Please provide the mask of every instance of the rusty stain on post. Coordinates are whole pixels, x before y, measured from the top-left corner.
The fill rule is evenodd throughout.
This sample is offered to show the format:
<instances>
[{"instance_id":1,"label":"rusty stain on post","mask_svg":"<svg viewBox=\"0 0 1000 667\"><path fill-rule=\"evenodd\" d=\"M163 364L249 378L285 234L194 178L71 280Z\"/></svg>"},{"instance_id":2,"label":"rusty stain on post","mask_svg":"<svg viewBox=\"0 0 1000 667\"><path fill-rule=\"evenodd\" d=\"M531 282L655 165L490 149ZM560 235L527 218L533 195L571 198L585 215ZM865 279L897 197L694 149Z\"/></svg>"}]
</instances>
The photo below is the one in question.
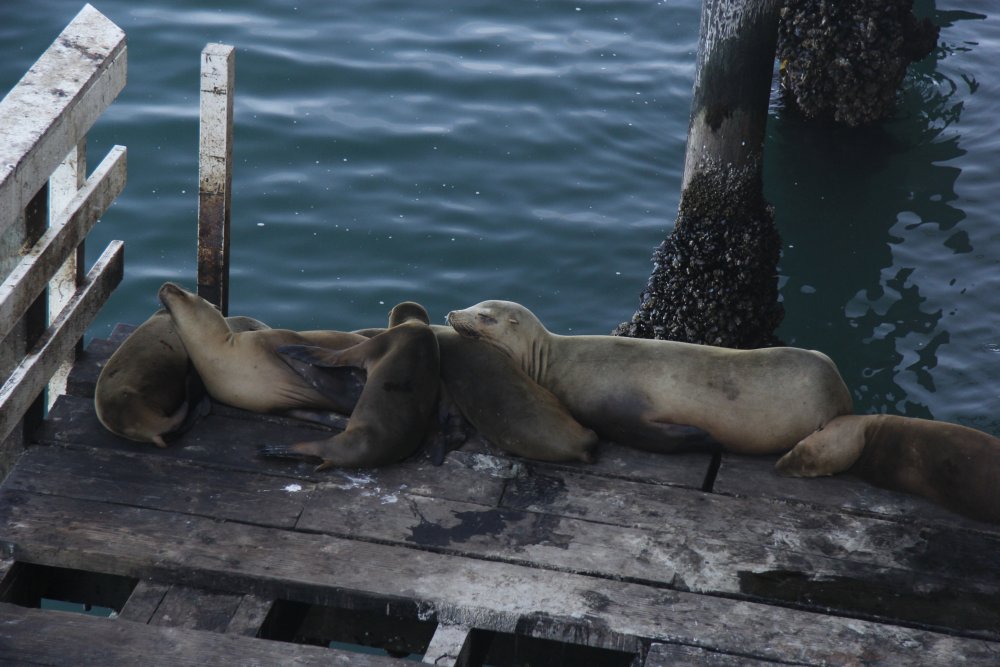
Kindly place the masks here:
<instances>
[{"instance_id":1,"label":"rusty stain on post","mask_svg":"<svg viewBox=\"0 0 1000 667\"><path fill-rule=\"evenodd\" d=\"M229 249L232 160L233 91L235 73L235 50L231 45L209 44L202 51L201 74L199 156L198 272L198 294L219 307L223 314L228 314Z\"/></svg>"}]
</instances>

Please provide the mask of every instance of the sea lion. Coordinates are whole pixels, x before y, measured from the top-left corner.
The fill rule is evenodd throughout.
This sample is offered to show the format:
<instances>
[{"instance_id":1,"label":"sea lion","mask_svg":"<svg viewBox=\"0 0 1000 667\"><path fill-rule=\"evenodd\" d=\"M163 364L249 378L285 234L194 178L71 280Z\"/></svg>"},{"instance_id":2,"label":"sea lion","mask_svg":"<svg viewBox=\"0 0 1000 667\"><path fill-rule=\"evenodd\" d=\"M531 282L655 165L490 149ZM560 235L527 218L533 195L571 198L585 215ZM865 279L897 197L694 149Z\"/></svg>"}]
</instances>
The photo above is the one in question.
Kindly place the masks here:
<instances>
[{"instance_id":1,"label":"sea lion","mask_svg":"<svg viewBox=\"0 0 1000 667\"><path fill-rule=\"evenodd\" d=\"M438 398L439 380L439 351L435 336L426 323L426 311L415 303L419 311L408 306L399 313L396 323L387 330L346 349L336 350L304 345L283 345L277 350L280 355L305 361L315 366L334 368L346 366L364 368L367 372L367 380L345 431L328 439L262 447L262 456L273 457L322 459L316 471L331 467L368 467L385 465L402 459L413 453L422 442Z\"/></svg>"},{"instance_id":2,"label":"sea lion","mask_svg":"<svg viewBox=\"0 0 1000 667\"><path fill-rule=\"evenodd\" d=\"M367 339L363 336L337 331L310 331L298 332L285 329L271 329L262 331L234 332L214 305L168 281L159 289L159 297L170 316L187 352L212 398L235 407L262 413L288 413L299 409L330 410L343 414L350 414L364 386L364 374L356 369L345 368L329 374L327 391L320 393L276 355L275 348L291 344L322 346L337 349L349 347Z\"/></svg>"},{"instance_id":3,"label":"sea lion","mask_svg":"<svg viewBox=\"0 0 1000 667\"><path fill-rule=\"evenodd\" d=\"M591 461L599 439L596 433L580 424L550 391L536 383L506 354L490 346L485 346L461 336L451 326L429 325L437 338L440 352L440 373L442 382L439 416L444 434L429 445L432 462L439 466L448 451L462 445L466 433L457 420L466 419L484 439L507 452L530 459L550 461ZM412 302L404 302L391 309L389 316L390 327L408 318L416 318L429 324L426 309ZM370 328L354 332L364 335L376 335L385 329Z\"/></svg>"},{"instance_id":4,"label":"sea lion","mask_svg":"<svg viewBox=\"0 0 1000 667\"><path fill-rule=\"evenodd\" d=\"M201 400L204 396L204 390L167 311L160 309L133 331L111 356L102 369L96 384L94 398L95 411L100 422L113 433L138 442L151 442L161 447L167 447L165 437L186 431L205 410ZM252 318L238 316L225 319L232 331L252 331L268 329L267 325Z\"/></svg>"},{"instance_id":5,"label":"sea lion","mask_svg":"<svg viewBox=\"0 0 1000 667\"><path fill-rule=\"evenodd\" d=\"M450 327L432 326L439 345L441 357L441 376L446 393L464 417L488 442L510 453L532 459L548 461L591 461L599 440L596 433L580 424L552 392L533 381L509 356L494 348L463 337Z\"/></svg>"},{"instance_id":6,"label":"sea lion","mask_svg":"<svg viewBox=\"0 0 1000 667\"><path fill-rule=\"evenodd\" d=\"M836 416L851 412L851 397L832 361L820 352L788 347L739 350L677 342L596 335L564 336L550 333L526 307L509 301L488 301L448 314L448 322L460 335L496 346L516 361L531 379L551 391L580 423L596 431L603 438L657 452L674 452L690 448L757 454L785 451Z\"/></svg>"},{"instance_id":7,"label":"sea lion","mask_svg":"<svg viewBox=\"0 0 1000 667\"><path fill-rule=\"evenodd\" d=\"M891 415L844 415L831 420L821 429L805 438L775 464L778 474L795 477L815 477L847 471L877 486L922 496L955 511L980 520L1000 523L1000 439L978 430L951 423Z\"/></svg>"}]
</instances>

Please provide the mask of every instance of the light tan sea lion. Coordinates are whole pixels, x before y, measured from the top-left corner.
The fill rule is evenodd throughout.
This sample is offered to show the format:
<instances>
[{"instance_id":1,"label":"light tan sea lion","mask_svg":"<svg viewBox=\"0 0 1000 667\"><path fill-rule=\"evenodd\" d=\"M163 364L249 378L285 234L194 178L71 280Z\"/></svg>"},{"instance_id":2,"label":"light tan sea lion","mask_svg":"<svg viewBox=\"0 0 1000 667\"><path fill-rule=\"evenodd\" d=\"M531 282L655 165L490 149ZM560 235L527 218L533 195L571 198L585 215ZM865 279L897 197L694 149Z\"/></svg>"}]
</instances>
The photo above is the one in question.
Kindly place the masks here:
<instances>
[{"instance_id":1,"label":"light tan sea lion","mask_svg":"<svg viewBox=\"0 0 1000 667\"><path fill-rule=\"evenodd\" d=\"M102 369L95 388L94 403L97 416L105 428L118 435L140 442L151 442L161 447L167 446L165 437L186 431L204 411L198 407L204 391L168 312L162 308L133 331L111 356ZM232 331L251 331L268 329L267 325L250 317L231 317L225 319Z\"/></svg>"},{"instance_id":2,"label":"light tan sea lion","mask_svg":"<svg viewBox=\"0 0 1000 667\"><path fill-rule=\"evenodd\" d=\"M673 452L686 448L717 449L720 445L729 451L753 454L783 452L836 416L851 412L851 397L832 361L820 352L786 347L751 350L738 350L676 342L595 335L563 336L550 333L526 307L508 301L486 301L464 310L449 312L448 321L461 335L496 346L513 358L534 381L551 391L580 423L595 430L601 437L652 451Z\"/></svg>"},{"instance_id":3,"label":"light tan sea lion","mask_svg":"<svg viewBox=\"0 0 1000 667\"><path fill-rule=\"evenodd\" d=\"M407 309L400 313L394 326L352 347L338 351L313 346L285 345L278 349L279 354L323 367L336 368L346 366L364 368L367 372L367 380L346 429L329 439L263 447L260 454L270 457L318 458L322 461L316 470L332 467L371 467L389 464L407 457L417 449L423 440L438 399L439 379L439 351L435 336L426 323L426 310L413 303L420 311Z\"/></svg>"},{"instance_id":4,"label":"light tan sea lion","mask_svg":"<svg viewBox=\"0 0 1000 667\"><path fill-rule=\"evenodd\" d=\"M922 496L962 514L985 521L1000 522L1000 439L978 430L951 423L891 415L845 415L833 419L820 430L806 437L776 463L776 470L783 475L797 477L815 477L847 471L877 486Z\"/></svg>"},{"instance_id":5,"label":"light tan sea lion","mask_svg":"<svg viewBox=\"0 0 1000 667\"><path fill-rule=\"evenodd\" d=\"M347 367L329 375L331 386L324 394L319 392L276 355L275 349L283 345L312 345L340 349L349 347L367 339L360 335L334 331L312 331L298 332L284 329L244 332L234 332L212 304L172 283L166 283L159 289L159 298L171 316L176 330L183 343L209 394L216 400L240 408L261 413L285 413L296 410L329 410L349 415L361 393L364 382L363 373Z\"/></svg>"}]
</instances>

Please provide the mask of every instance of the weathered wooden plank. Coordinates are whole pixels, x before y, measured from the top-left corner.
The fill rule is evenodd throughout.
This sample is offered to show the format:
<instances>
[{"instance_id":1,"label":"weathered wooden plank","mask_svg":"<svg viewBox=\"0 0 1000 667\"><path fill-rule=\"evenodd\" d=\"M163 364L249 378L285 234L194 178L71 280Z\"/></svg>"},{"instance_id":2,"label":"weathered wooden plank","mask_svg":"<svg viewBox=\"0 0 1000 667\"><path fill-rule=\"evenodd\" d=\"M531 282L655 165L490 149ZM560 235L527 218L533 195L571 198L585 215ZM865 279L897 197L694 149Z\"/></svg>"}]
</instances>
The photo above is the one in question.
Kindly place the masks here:
<instances>
[{"instance_id":1,"label":"weathered wooden plank","mask_svg":"<svg viewBox=\"0 0 1000 667\"><path fill-rule=\"evenodd\" d=\"M129 621L145 624L150 622L167 593L170 589L170 585L145 580L141 580L137 584L119 613L118 618Z\"/></svg>"},{"instance_id":2,"label":"weathered wooden plank","mask_svg":"<svg viewBox=\"0 0 1000 667\"><path fill-rule=\"evenodd\" d=\"M34 434L35 442L73 445L133 453L144 450L149 456L167 459L184 459L219 468L256 472L286 478L283 485L294 483L352 488L363 494L388 495L404 490L408 493L494 505L498 502L509 470L496 461L489 465L450 456L441 467L434 467L427 458L420 456L383 468L362 471L334 470L315 473L313 465L289 463L259 458L256 453L258 445L270 442L294 442L301 439L314 439L331 433L306 426L296 420L256 416L246 420L210 414L165 449L141 445L112 434L101 426L94 413L92 400L63 395L57 402L42 426Z\"/></svg>"},{"instance_id":3,"label":"weathered wooden plank","mask_svg":"<svg viewBox=\"0 0 1000 667\"><path fill-rule=\"evenodd\" d=\"M72 254L124 187L126 176L126 149L116 145L97 168L86 184L60 213L56 215L40 238L23 258L19 264L0 284L0 338L4 337L32 303L45 289L61 265ZM61 302L65 307L72 300L65 295ZM61 309L52 309L56 317Z\"/></svg>"},{"instance_id":4,"label":"weathered wooden plank","mask_svg":"<svg viewBox=\"0 0 1000 667\"><path fill-rule=\"evenodd\" d=\"M173 584L167 592L150 620L150 624L155 625L216 632L224 632L229 624L241 601L243 596L239 594L226 593Z\"/></svg>"},{"instance_id":5,"label":"weathered wooden plank","mask_svg":"<svg viewBox=\"0 0 1000 667\"><path fill-rule=\"evenodd\" d=\"M0 237L12 225L29 201L44 185L52 173L124 87L126 76L126 38L123 31L88 4L77 15L0 103L0 124L4 129L5 140L0 145Z\"/></svg>"},{"instance_id":6,"label":"weathered wooden plank","mask_svg":"<svg viewBox=\"0 0 1000 667\"><path fill-rule=\"evenodd\" d=\"M466 667L468 663L459 662L463 647L467 640L471 629L465 626L443 624L439 623L421 662L442 667Z\"/></svg>"},{"instance_id":7,"label":"weathered wooden plank","mask_svg":"<svg viewBox=\"0 0 1000 667\"><path fill-rule=\"evenodd\" d=\"M83 351L78 353L72 368L69 373L65 393L80 397L93 398L97 379L102 368L119 344L105 339L92 339Z\"/></svg>"},{"instance_id":8,"label":"weathered wooden plank","mask_svg":"<svg viewBox=\"0 0 1000 667\"><path fill-rule=\"evenodd\" d=\"M777 456L753 457L724 454L714 487L716 493L735 496L772 498L834 508L883 517L904 523L935 523L1000 535L1000 526L964 517L923 498L879 488L849 474L809 479L781 477L773 471Z\"/></svg>"},{"instance_id":9,"label":"weathered wooden plank","mask_svg":"<svg viewBox=\"0 0 1000 667\"><path fill-rule=\"evenodd\" d=\"M41 393L55 369L69 354L113 289L120 282L123 272L124 244L116 241L111 243L94 265L83 284L72 300L48 329L43 337L15 369L0 389L0 440L6 438L24 414L30 405Z\"/></svg>"},{"instance_id":10,"label":"weathered wooden plank","mask_svg":"<svg viewBox=\"0 0 1000 667\"><path fill-rule=\"evenodd\" d=\"M207 468L157 455L152 448L131 454L88 449L68 449L52 447L33 447L28 450L5 482L5 487L46 494L113 502L270 526L291 528L295 525L312 484L292 483L287 479L269 475L232 473L226 470Z\"/></svg>"},{"instance_id":11,"label":"weathered wooden plank","mask_svg":"<svg viewBox=\"0 0 1000 667\"><path fill-rule=\"evenodd\" d=\"M172 667L203 667L207 665L278 665L368 667L387 667L401 664L396 660L320 647L298 645L244 637L237 635L170 627L145 625L120 619L114 621L82 615L25 608L0 603L0 663L14 665L43 665L57 667L103 667L107 665L162 665Z\"/></svg>"},{"instance_id":12,"label":"weathered wooden plank","mask_svg":"<svg viewBox=\"0 0 1000 667\"><path fill-rule=\"evenodd\" d=\"M644 667L772 667L779 664L783 665L789 663L753 658L742 655L727 654L710 651L695 647L675 644L667 644L653 643L644 663ZM853 664L850 660L852 656L844 655L841 664Z\"/></svg>"},{"instance_id":13,"label":"weathered wooden plank","mask_svg":"<svg viewBox=\"0 0 1000 667\"><path fill-rule=\"evenodd\" d=\"M571 462L559 462L545 463L546 467L644 482L701 489L712 466L712 457L706 454L688 453L665 456L610 442L601 442L597 454L597 459L594 463ZM511 458L529 463L528 459L515 459L476 435L462 447L460 451L488 455L500 458Z\"/></svg>"},{"instance_id":14,"label":"weathered wooden plank","mask_svg":"<svg viewBox=\"0 0 1000 667\"><path fill-rule=\"evenodd\" d=\"M226 633L252 637L257 637L273 605L273 600L267 599L254 595L244 595L225 630Z\"/></svg>"},{"instance_id":15,"label":"weathered wooden plank","mask_svg":"<svg viewBox=\"0 0 1000 667\"><path fill-rule=\"evenodd\" d=\"M280 598L328 604L350 592L393 600L409 599L422 619L514 632L525 616L548 617L580 629L580 636L599 633L641 637L754 657L812 664L837 664L845 656L864 656L867 664L952 664L958 657L966 664L995 664L1000 658L1000 643L661 589L653 587L305 533L292 532L117 505L7 491L0 494L0 541L17 560L78 568Z\"/></svg>"},{"instance_id":16,"label":"weathered wooden plank","mask_svg":"<svg viewBox=\"0 0 1000 667\"><path fill-rule=\"evenodd\" d=\"M612 525L547 514L536 508L529 512L402 495L391 505L376 497L360 498L346 490L320 489L307 500L297 529L356 537L562 571L675 587L696 592L725 594L882 619L896 619L1000 638L1000 578L994 553L997 546L978 535L932 534L921 540L902 532L889 533L881 550L863 551L866 539L879 540L873 529L859 523L858 555L847 546L836 545L837 552L823 553L837 540L806 516L799 527L804 534L794 546L775 546L775 536L746 534L734 538L712 528L733 521L735 514L699 513L706 527L700 530L668 515L656 526ZM778 527L775 533L795 535L794 529ZM676 517L683 517L687 509L683 503Z\"/></svg>"},{"instance_id":17,"label":"weathered wooden plank","mask_svg":"<svg viewBox=\"0 0 1000 667\"><path fill-rule=\"evenodd\" d=\"M228 300L233 124L235 70L235 48L222 44L208 44L202 51L200 107L199 160L198 261L198 295L218 306L224 315L228 315Z\"/></svg>"},{"instance_id":18,"label":"weathered wooden plank","mask_svg":"<svg viewBox=\"0 0 1000 667\"><path fill-rule=\"evenodd\" d=\"M980 581L1000 582L1000 561L988 555L996 551L997 537L941 525L914 527L883 519L837 512L830 509L778 502L765 498L745 498L703 493L692 493L679 489L638 484L621 480L608 484L589 476L540 469L533 474L513 479L505 491L501 506L641 528L662 529L666 526L683 534L713 535L726 540L901 569L928 570L962 579L965 572L971 567L981 574ZM944 541L950 545L948 552L941 552L936 546ZM953 558L960 554L964 560L958 562Z\"/></svg>"}]
</instances>

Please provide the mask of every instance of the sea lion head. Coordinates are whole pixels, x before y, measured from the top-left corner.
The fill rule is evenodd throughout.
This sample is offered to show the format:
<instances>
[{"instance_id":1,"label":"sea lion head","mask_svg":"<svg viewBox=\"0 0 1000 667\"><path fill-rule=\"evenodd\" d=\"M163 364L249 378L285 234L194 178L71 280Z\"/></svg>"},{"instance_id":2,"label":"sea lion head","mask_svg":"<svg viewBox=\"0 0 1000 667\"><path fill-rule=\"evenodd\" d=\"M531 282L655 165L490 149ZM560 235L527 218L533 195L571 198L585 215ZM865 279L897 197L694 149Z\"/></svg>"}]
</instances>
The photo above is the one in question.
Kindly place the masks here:
<instances>
[{"instance_id":1,"label":"sea lion head","mask_svg":"<svg viewBox=\"0 0 1000 667\"><path fill-rule=\"evenodd\" d=\"M499 347L510 353L519 346L519 341L526 341L547 333L537 318L525 307L515 302L496 300L487 300L465 309L450 312L447 317L447 321L458 333L467 338L482 339Z\"/></svg>"},{"instance_id":2,"label":"sea lion head","mask_svg":"<svg viewBox=\"0 0 1000 667\"><path fill-rule=\"evenodd\" d=\"M409 301L405 301L394 306L390 312L388 321L389 327L393 327L408 321L417 321L426 324L430 323L429 315L426 309L421 305L415 302Z\"/></svg>"}]
</instances>

